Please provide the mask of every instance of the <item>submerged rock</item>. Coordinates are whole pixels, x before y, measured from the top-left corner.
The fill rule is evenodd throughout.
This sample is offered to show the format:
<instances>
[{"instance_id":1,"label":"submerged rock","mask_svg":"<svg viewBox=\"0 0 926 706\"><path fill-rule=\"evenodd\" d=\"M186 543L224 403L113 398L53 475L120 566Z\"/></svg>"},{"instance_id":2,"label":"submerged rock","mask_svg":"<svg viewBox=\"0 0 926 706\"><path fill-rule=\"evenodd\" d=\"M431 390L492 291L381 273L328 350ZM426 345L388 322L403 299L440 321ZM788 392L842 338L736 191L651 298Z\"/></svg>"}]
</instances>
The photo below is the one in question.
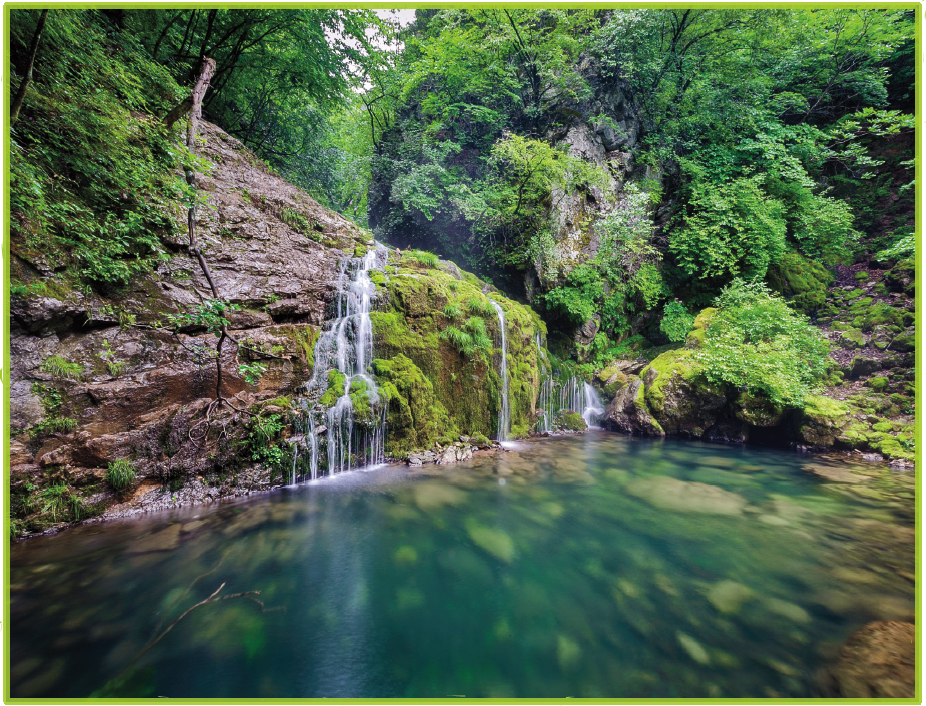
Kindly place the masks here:
<instances>
[{"instance_id":1,"label":"submerged rock","mask_svg":"<svg viewBox=\"0 0 926 706\"><path fill-rule=\"evenodd\" d=\"M718 611L724 614L734 614L738 613L743 603L754 596L754 592L746 586L731 580L723 580L712 585L707 594L707 598Z\"/></svg>"},{"instance_id":2,"label":"submerged rock","mask_svg":"<svg viewBox=\"0 0 926 706\"><path fill-rule=\"evenodd\" d=\"M624 487L625 491L659 509L688 513L698 513L735 516L741 514L748 503L743 497L713 485L697 482L684 481L666 476L649 477L632 479Z\"/></svg>"},{"instance_id":3,"label":"submerged rock","mask_svg":"<svg viewBox=\"0 0 926 706\"><path fill-rule=\"evenodd\" d=\"M893 621L876 621L869 624L852 634L840 652L837 662L830 670L832 678L831 689L836 695L847 698L913 698L915 694L915 627L912 623Z\"/></svg>"}]
</instances>

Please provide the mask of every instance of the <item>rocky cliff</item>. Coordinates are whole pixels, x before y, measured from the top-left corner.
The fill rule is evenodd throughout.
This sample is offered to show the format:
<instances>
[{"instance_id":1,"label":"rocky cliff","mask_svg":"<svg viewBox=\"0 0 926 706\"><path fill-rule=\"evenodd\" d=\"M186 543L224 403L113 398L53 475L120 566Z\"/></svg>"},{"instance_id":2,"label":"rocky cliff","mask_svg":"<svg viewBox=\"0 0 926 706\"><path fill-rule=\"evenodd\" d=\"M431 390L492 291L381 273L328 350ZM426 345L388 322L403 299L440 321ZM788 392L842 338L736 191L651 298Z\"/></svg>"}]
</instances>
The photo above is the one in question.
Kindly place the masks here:
<instances>
[{"instance_id":1,"label":"rocky cliff","mask_svg":"<svg viewBox=\"0 0 926 706\"><path fill-rule=\"evenodd\" d=\"M224 346L222 392L240 411L225 406L205 417L216 387L216 365L208 353L217 339L203 327L169 325L170 320L211 298L209 286L181 236L164 236L171 257L123 287L99 291L68 282L15 232L12 245L13 290L11 336L11 484L16 533L37 532L105 512L107 516L270 488L289 478L284 472L298 395L313 372L314 349L337 287L340 262L372 246L371 236L274 174L239 142L211 124L202 124L200 153L209 164L196 180L205 204L198 209L197 234L221 296L241 308L228 314L230 332L251 350L269 352L270 357ZM394 252L379 280L375 318L375 371L382 384L391 386L389 451L398 456L442 442L452 446L459 435L479 435L479 444L494 430L498 404L498 323L487 296L492 296L508 314L513 431L527 433L539 378L533 336L543 328L533 312L490 291L488 286L447 262L433 269ZM478 316L492 343L472 362L440 335L460 310L460 325ZM117 491L106 481L108 468L123 461L134 470L134 481ZM260 380L250 385L237 370L254 359L267 366ZM187 214L178 207L173 213L180 227Z\"/></svg>"}]
</instances>

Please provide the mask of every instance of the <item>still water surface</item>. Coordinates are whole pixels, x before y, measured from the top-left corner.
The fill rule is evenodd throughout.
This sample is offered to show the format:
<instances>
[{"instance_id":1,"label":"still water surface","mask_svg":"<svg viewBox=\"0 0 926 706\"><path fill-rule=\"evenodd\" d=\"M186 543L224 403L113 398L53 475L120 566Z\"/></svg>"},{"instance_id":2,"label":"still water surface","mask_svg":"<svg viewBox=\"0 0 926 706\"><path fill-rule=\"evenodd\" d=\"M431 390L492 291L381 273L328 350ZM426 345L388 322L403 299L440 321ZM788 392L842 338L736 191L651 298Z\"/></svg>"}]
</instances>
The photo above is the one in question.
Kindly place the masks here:
<instances>
[{"instance_id":1,"label":"still water surface","mask_svg":"<svg viewBox=\"0 0 926 706\"><path fill-rule=\"evenodd\" d=\"M913 476L873 465L847 467L782 452L666 440L653 441L595 432L580 436L537 440L451 467L389 467L356 472L231 504L199 507L138 520L91 525L12 546L11 600L12 696L83 697L92 695L199 697L728 697L817 695L815 675L852 631L872 619L911 619L914 608ZM204 605L190 613L133 664L133 657L189 608L225 584L219 596L257 590L266 610L244 597ZM828 481L807 471L810 465L822 466Z\"/></svg>"}]
</instances>

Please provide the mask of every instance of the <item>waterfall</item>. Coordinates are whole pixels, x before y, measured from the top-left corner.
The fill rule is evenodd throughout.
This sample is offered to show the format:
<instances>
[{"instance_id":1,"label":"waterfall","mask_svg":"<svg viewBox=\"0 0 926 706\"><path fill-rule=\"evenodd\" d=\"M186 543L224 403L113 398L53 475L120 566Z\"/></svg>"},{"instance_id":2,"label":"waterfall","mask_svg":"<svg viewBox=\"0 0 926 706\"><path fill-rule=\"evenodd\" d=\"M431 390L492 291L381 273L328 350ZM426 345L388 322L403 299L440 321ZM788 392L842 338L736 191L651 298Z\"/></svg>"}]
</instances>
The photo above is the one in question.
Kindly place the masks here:
<instances>
[{"instance_id":1,"label":"waterfall","mask_svg":"<svg viewBox=\"0 0 926 706\"><path fill-rule=\"evenodd\" d=\"M540 413L540 418L537 424L537 432L553 432L556 417L560 412L567 411L579 413L590 428L597 427L598 423L605 412L605 406L597 392L592 386L574 375L563 380L557 373L542 380L536 408Z\"/></svg>"},{"instance_id":2,"label":"waterfall","mask_svg":"<svg viewBox=\"0 0 926 706\"><path fill-rule=\"evenodd\" d=\"M498 419L498 427L497 438L499 442L505 441L509 430L508 374L507 367L506 321L502 307L496 302L490 299L491 304L495 309L497 313L501 335L501 358L500 373L502 384L502 389L501 404Z\"/></svg>"},{"instance_id":3,"label":"waterfall","mask_svg":"<svg viewBox=\"0 0 926 706\"><path fill-rule=\"evenodd\" d=\"M598 423L605 412L605 408L604 404L595 388L586 382L583 382L584 405L584 409L582 413L583 418L589 428L597 427Z\"/></svg>"},{"instance_id":4,"label":"waterfall","mask_svg":"<svg viewBox=\"0 0 926 706\"><path fill-rule=\"evenodd\" d=\"M303 420L300 426L305 439L301 461L302 477L316 479L326 468L328 476L354 468L383 462L385 458L386 409L380 398L377 384L368 371L373 355L373 341L370 311L376 288L370 277L370 270L382 267L386 248L377 242L363 258L346 258L341 261L337 285L336 314L317 341L314 353L314 371L302 400ZM333 392L338 397L326 410L319 402L322 396ZM294 459L294 482L296 464Z\"/></svg>"}]
</instances>

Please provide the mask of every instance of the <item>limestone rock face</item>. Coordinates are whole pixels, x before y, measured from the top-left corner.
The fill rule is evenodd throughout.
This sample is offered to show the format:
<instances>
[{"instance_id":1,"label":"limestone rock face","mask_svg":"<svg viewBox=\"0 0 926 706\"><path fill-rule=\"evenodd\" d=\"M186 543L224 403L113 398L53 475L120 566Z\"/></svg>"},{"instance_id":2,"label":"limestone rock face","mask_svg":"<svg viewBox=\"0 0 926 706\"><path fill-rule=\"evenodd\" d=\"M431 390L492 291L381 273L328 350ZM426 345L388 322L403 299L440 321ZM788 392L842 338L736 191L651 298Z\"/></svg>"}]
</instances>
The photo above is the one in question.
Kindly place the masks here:
<instances>
[{"instance_id":1,"label":"limestone rock face","mask_svg":"<svg viewBox=\"0 0 926 706\"><path fill-rule=\"evenodd\" d=\"M836 693L841 697L865 699L878 698L913 698L915 694L915 627L912 623L893 621L876 621L869 624L852 634L840 652L837 662L831 670Z\"/></svg>"}]
</instances>

